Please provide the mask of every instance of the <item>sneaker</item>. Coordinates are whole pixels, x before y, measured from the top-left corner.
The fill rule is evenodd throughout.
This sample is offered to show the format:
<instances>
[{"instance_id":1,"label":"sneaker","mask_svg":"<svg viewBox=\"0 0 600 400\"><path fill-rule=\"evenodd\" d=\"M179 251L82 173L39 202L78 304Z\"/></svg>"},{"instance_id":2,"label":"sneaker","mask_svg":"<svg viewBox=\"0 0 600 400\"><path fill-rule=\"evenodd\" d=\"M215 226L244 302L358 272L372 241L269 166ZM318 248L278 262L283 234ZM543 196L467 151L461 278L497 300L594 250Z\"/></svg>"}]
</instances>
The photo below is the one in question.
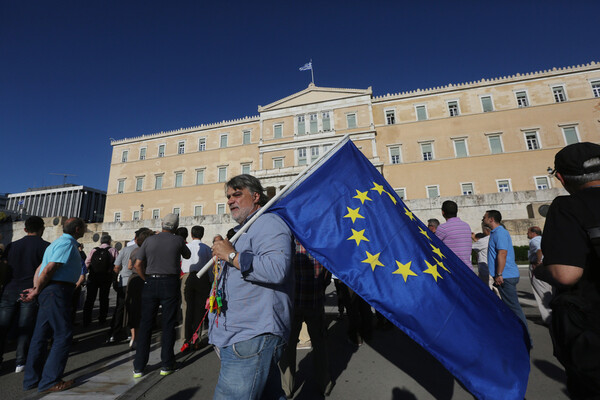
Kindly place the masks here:
<instances>
[{"instance_id":1,"label":"sneaker","mask_svg":"<svg viewBox=\"0 0 600 400\"><path fill-rule=\"evenodd\" d=\"M135 371L134 369L133 374L133 378L139 378L143 377L143 371Z\"/></svg>"},{"instance_id":2,"label":"sneaker","mask_svg":"<svg viewBox=\"0 0 600 400\"><path fill-rule=\"evenodd\" d=\"M177 371L179 369L175 366L171 367L163 367L160 372L160 375L163 376L167 376Z\"/></svg>"},{"instance_id":3,"label":"sneaker","mask_svg":"<svg viewBox=\"0 0 600 400\"><path fill-rule=\"evenodd\" d=\"M24 371L25 367L25 365L17 365L15 371L15 373L19 373Z\"/></svg>"}]
</instances>

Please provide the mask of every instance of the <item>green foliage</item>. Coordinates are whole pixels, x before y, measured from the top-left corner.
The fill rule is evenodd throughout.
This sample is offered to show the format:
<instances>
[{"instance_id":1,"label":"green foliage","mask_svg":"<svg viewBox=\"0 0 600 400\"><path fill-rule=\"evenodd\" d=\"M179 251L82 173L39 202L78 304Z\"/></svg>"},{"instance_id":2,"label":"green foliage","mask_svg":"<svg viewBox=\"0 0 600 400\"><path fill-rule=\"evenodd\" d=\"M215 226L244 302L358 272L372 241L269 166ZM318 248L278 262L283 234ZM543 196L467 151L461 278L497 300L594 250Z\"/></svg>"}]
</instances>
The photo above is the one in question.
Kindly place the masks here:
<instances>
[{"instance_id":1,"label":"green foliage","mask_svg":"<svg viewBox=\"0 0 600 400\"><path fill-rule=\"evenodd\" d=\"M528 252L529 246L525 245L526 246L513 246L514 248L515 255L515 259L517 263L528 262Z\"/></svg>"}]
</instances>

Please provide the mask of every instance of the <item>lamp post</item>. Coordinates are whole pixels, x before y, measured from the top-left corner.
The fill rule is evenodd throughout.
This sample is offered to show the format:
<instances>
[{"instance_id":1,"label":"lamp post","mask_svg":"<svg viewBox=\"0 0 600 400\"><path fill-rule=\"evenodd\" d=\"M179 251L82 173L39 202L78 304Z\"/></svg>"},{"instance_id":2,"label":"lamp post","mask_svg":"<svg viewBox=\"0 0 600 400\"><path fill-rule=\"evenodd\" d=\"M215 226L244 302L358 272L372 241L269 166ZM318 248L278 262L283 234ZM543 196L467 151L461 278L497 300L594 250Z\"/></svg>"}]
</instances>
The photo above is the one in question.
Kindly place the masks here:
<instances>
[{"instance_id":1,"label":"lamp post","mask_svg":"<svg viewBox=\"0 0 600 400\"><path fill-rule=\"evenodd\" d=\"M144 207L143 203L141 204L140 205L140 220L143 220L143 215Z\"/></svg>"}]
</instances>

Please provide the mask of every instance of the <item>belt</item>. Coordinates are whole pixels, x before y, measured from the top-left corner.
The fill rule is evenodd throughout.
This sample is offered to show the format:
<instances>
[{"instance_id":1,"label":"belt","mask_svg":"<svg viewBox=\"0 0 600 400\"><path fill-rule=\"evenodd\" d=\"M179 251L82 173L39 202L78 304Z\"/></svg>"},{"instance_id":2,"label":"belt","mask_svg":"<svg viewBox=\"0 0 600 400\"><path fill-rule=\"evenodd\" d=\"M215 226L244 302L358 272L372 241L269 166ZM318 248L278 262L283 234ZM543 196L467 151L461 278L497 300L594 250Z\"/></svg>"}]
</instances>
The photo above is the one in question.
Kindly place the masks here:
<instances>
[{"instance_id":1,"label":"belt","mask_svg":"<svg viewBox=\"0 0 600 400\"><path fill-rule=\"evenodd\" d=\"M72 282L60 281L50 281L49 284L55 284L71 287L75 288L76 284Z\"/></svg>"},{"instance_id":2,"label":"belt","mask_svg":"<svg viewBox=\"0 0 600 400\"><path fill-rule=\"evenodd\" d=\"M179 275L177 274L150 274L146 276L152 278L166 278L175 277L179 277Z\"/></svg>"}]
</instances>

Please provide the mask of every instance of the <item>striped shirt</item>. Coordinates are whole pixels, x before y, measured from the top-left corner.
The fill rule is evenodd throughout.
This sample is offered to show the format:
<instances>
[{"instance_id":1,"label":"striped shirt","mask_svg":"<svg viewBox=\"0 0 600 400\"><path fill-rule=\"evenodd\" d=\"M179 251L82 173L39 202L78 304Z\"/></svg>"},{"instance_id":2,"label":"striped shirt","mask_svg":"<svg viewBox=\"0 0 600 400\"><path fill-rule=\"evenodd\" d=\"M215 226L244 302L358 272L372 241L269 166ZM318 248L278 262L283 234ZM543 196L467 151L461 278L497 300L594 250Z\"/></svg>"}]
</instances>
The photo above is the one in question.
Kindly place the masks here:
<instances>
[{"instance_id":1,"label":"striped shirt","mask_svg":"<svg viewBox=\"0 0 600 400\"><path fill-rule=\"evenodd\" d=\"M472 244L471 229L468 224L457 217L453 217L448 219L445 223L439 225L435 233L437 237L443 241L446 246L450 248L472 271L473 267L471 260Z\"/></svg>"}]
</instances>

